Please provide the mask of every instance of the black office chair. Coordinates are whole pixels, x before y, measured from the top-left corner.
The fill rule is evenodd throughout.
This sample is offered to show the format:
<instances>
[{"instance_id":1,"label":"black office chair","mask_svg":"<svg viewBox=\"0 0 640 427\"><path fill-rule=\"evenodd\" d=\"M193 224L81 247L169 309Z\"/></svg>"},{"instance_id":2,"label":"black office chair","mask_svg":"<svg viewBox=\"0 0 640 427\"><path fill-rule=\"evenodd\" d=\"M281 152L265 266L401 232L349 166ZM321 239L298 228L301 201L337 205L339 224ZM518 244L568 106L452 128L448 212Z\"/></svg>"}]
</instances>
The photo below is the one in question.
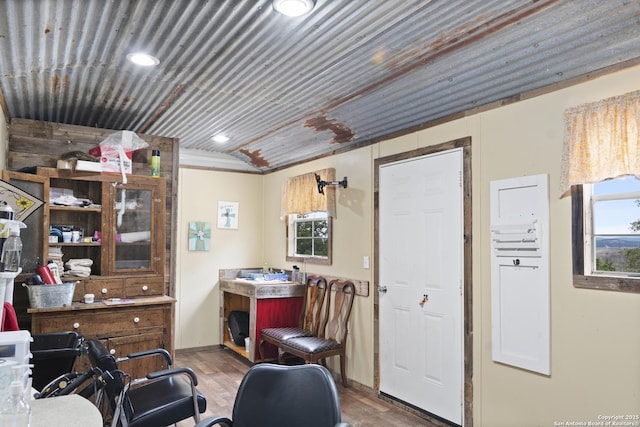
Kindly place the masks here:
<instances>
[{"instance_id":1,"label":"black office chair","mask_svg":"<svg viewBox=\"0 0 640 427\"><path fill-rule=\"evenodd\" d=\"M236 397L232 414L233 420L223 417L213 417L205 419L196 424L196 427L209 427L217 424L228 427L334 427L338 426L345 427L350 425L341 422L340 405L334 380L328 370L322 366L314 364L291 366L264 363L253 366L247 373L241 383Z\"/></svg>"},{"instance_id":2,"label":"black office chair","mask_svg":"<svg viewBox=\"0 0 640 427\"><path fill-rule=\"evenodd\" d=\"M196 390L197 377L191 369L184 367L171 368L172 362L170 354L165 349L157 349L129 354L126 358L116 360L99 340L89 340L87 343L89 356L93 363L102 373L100 379L108 404L109 413L103 415L106 421L111 418L111 427L154 427L171 425L188 418L193 417L196 424L200 419L200 414L206 410L206 398ZM169 368L161 371L149 373L143 379L130 379L125 373L118 369L118 361L158 355L165 358Z\"/></svg>"},{"instance_id":3,"label":"black office chair","mask_svg":"<svg viewBox=\"0 0 640 427\"><path fill-rule=\"evenodd\" d=\"M77 357L87 352L84 343L84 339L81 335L74 331L67 332L40 334L33 334L30 349L32 356L31 361L33 365L32 372L32 387L41 392L45 386L61 375L72 372L73 367Z\"/></svg>"}]
</instances>

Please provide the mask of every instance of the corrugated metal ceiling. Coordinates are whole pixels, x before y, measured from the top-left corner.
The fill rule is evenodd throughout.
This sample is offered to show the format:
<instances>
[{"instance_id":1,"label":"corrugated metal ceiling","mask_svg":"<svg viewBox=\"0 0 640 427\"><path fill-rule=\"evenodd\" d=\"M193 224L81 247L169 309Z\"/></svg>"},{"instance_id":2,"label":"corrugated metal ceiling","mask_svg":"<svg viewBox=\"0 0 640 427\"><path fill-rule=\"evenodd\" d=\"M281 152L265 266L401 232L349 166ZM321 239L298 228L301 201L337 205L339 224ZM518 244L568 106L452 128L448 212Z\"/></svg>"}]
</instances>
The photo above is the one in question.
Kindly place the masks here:
<instances>
[{"instance_id":1,"label":"corrugated metal ceiling","mask_svg":"<svg viewBox=\"0 0 640 427\"><path fill-rule=\"evenodd\" d=\"M181 151L202 158L228 155L246 163L248 169L267 171L359 146L499 102L510 102L525 93L559 85L609 67L623 67L640 62L640 1L619 0L528 1L520 0L400 0L317 0L315 10L300 18L288 18L273 11L270 0L223 1L163 0L3 0L0 18L0 87L9 117L118 129L180 138ZM127 53L140 50L153 54L162 61L156 68L139 68L125 60ZM225 144L215 144L210 138L221 131L232 138Z\"/></svg>"}]
</instances>

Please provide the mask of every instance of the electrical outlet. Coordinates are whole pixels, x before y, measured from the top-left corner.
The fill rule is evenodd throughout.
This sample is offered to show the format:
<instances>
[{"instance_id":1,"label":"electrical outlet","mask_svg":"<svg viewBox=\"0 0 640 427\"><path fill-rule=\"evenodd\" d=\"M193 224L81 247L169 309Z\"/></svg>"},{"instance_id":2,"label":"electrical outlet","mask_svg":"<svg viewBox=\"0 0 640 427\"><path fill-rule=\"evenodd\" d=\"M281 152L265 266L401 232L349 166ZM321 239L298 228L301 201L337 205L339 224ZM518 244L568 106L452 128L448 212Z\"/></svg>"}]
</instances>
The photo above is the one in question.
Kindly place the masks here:
<instances>
[{"instance_id":1,"label":"electrical outlet","mask_svg":"<svg viewBox=\"0 0 640 427\"><path fill-rule=\"evenodd\" d=\"M369 256L364 256L363 261L363 267L364 269L368 269L370 267L369 260Z\"/></svg>"}]
</instances>

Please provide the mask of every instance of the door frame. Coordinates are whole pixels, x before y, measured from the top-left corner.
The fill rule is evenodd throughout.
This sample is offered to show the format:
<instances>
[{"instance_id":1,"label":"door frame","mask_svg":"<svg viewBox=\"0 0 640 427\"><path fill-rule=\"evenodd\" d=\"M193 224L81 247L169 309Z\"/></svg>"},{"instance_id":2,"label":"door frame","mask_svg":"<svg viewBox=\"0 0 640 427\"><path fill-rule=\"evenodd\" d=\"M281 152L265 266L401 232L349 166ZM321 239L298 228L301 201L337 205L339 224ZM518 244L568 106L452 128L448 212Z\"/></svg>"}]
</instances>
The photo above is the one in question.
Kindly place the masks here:
<instances>
[{"instance_id":1,"label":"door frame","mask_svg":"<svg viewBox=\"0 0 640 427\"><path fill-rule=\"evenodd\" d=\"M468 427L473 427L473 339L472 304L472 222L471 159L471 137L462 138L438 144L380 158L374 160L374 285L373 289L374 303L374 389L380 394L379 295L377 291L379 284L379 170L382 165L459 148L462 149L463 157L462 161L463 209L463 271L464 288L463 303L463 346L464 368L463 377L464 381L463 392L463 426ZM441 419L418 410L421 415L434 422L441 422ZM408 409L416 409L407 404Z\"/></svg>"}]
</instances>

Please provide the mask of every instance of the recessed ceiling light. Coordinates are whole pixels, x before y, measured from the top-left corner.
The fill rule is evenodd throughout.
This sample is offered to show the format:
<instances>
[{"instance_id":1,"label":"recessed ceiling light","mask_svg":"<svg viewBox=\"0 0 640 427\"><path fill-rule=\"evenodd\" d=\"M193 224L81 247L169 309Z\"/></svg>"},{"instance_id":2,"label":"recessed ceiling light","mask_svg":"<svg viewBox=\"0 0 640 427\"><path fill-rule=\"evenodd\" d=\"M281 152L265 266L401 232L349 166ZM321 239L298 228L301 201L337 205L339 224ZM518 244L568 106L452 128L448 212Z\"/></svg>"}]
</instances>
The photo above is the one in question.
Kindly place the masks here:
<instances>
[{"instance_id":1,"label":"recessed ceiling light","mask_svg":"<svg viewBox=\"0 0 640 427\"><path fill-rule=\"evenodd\" d=\"M127 54L127 59L137 65L144 66L153 66L158 65L160 61L155 57L145 53L140 52L131 53Z\"/></svg>"},{"instance_id":2,"label":"recessed ceiling light","mask_svg":"<svg viewBox=\"0 0 640 427\"><path fill-rule=\"evenodd\" d=\"M219 143L224 143L228 142L230 138L227 136L223 134L218 134L214 136L213 135L212 139L214 142Z\"/></svg>"},{"instance_id":3,"label":"recessed ceiling light","mask_svg":"<svg viewBox=\"0 0 640 427\"><path fill-rule=\"evenodd\" d=\"M315 0L273 0L272 4L274 9L278 12L287 16L295 17L303 15L309 12L313 9L315 4Z\"/></svg>"}]
</instances>

